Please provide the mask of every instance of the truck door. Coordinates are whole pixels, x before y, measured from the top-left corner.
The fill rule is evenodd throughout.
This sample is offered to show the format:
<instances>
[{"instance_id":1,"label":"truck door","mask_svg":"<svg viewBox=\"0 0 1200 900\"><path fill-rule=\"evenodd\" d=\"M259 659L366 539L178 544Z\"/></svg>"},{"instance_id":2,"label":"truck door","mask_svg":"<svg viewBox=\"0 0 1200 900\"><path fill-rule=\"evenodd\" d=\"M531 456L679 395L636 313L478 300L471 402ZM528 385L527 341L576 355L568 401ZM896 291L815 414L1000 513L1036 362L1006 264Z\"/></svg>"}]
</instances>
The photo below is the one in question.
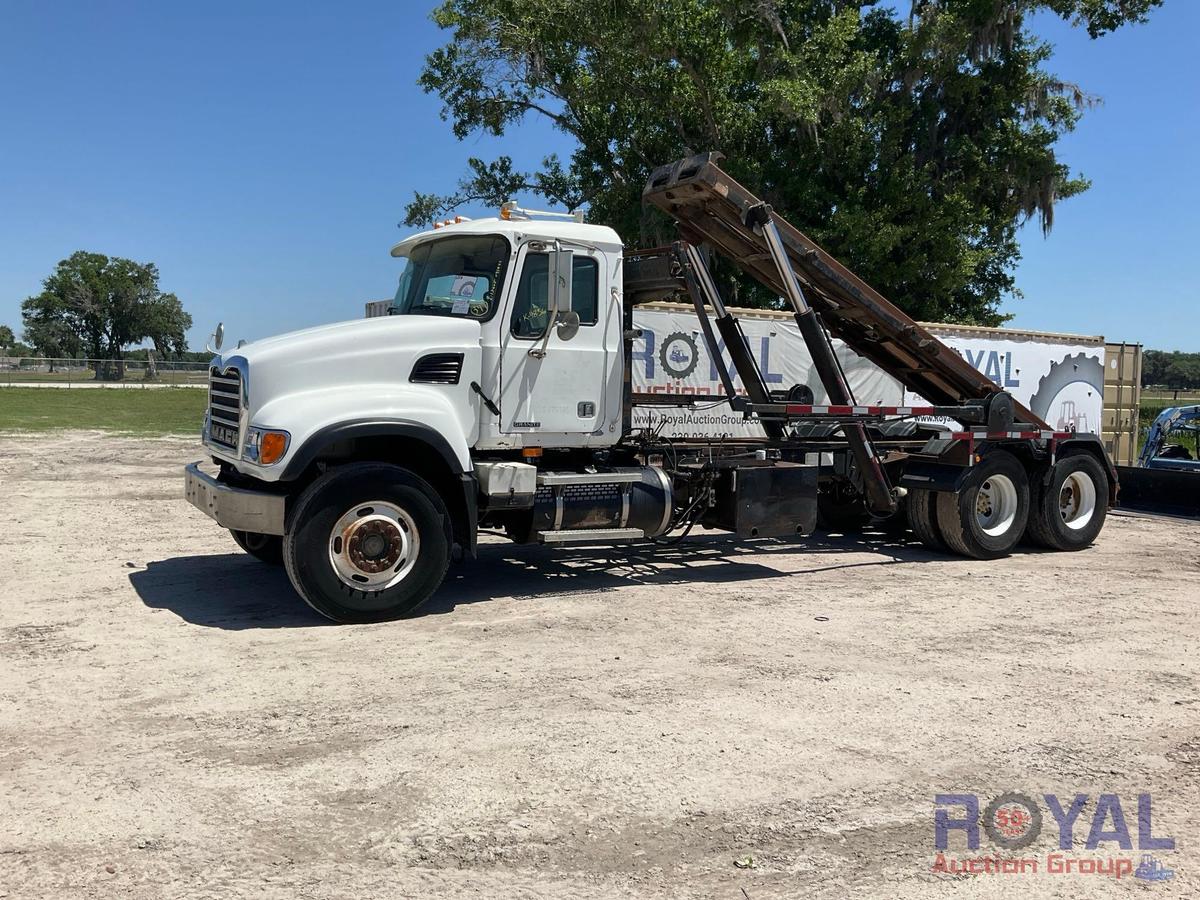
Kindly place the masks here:
<instances>
[{"instance_id":1,"label":"truck door","mask_svg":"<svg viewBox=\"0 0 1200 900\"><path fill-rule=\"evenodd\" d=\"M602 285L604 264L600 253L576 250L572 258L572 309L580 318L576 332L555 325L546 333L551 316L548 309L550 253L540 245L527 246L521 251L516 288L501 334L501 432L537 434L537 440L525 440L526 445L550 444L551 436L564 435L553 442L565 446L584 444L586 438L601 428L605 408L609 348L606 348Z\"/></svg>"}]
</instances>

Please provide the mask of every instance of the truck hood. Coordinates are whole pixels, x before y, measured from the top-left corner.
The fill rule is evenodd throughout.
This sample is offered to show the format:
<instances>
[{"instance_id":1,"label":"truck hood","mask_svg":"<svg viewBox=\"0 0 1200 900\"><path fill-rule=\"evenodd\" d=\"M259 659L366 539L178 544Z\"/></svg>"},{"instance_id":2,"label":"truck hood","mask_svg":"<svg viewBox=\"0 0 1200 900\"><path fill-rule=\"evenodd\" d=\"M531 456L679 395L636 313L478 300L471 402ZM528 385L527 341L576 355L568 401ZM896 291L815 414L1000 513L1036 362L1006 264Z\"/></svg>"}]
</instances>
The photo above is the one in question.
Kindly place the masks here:
<instances>
[{"instance_id":1,"label":"truck hood","mask_svg":"<svg viewBox=\"0 0 1200 900\"><path fill-rule=\"evenodd\" d=\"M464 378L478 378L469 372L472 360L478 368L481 328L479 321L439 316L391 316L347 321L292 332L249 343L216 357L212 364L221 368L236 364L247 373L250 420L263 404L291 394L317 389L407 383L415 360L428 354L462 352L465 356Z\"/></svg>"}]
</instances>

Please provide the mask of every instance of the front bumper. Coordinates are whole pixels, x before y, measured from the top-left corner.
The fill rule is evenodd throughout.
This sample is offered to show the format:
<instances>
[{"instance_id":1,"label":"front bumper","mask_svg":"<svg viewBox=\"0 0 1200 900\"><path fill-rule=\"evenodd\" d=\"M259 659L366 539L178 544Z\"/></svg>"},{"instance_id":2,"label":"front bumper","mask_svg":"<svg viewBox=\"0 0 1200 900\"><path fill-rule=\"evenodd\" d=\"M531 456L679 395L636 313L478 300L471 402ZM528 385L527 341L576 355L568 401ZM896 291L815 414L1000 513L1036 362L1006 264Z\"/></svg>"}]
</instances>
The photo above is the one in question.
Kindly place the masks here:
<instances>
[{"instance_id":1,"label":"front bumper","mask_svg":"<svg viewBox=\"0 0 1200 900\"><path fill-rule=\"evenodd\" d=\"M222 483L199 469L200 462L188 464L185 470L185 497L188 501L222 526L228 529L274 535L284 535L286 498L281 495L233 487Z\"/></svg>"}]
</instances>

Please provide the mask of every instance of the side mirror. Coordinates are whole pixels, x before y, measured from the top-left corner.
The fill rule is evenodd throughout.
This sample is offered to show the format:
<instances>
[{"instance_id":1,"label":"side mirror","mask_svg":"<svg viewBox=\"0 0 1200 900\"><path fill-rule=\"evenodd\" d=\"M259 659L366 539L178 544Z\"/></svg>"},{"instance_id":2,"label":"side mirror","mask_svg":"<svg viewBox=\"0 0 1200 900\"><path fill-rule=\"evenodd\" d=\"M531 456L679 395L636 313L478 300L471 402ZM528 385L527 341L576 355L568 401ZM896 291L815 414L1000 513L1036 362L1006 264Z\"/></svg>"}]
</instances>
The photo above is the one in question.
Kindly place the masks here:
<instances>
[{"instance_id":1,"label":"side mirror","mask_svg":"<svg viewBox=\"0 0 1200 900\"><path fill-rule=\"evenodd\" d=\"M572 310L568 310L559 314L556 327L556 332L559 339L563 341L567 341L571 339L578 333L580 325L580 318L578 313Z\"/></svg>"},{"instance_id":2,"label":"side mirror","mask_svg":"<svg viewBox=\"0 0 1200 900\"><path fill-rule=\"evenodd\" d=\"M206 351L214 354L220 350L223 344L224 338L224 328L223 323L219 322L214 331L210 337L210 341L206 343Z\"/></svg>"},{"instance_id":3,"label":"side mirror","mask_svg":"<svg viewBox=\"0 0 1200 900\"><path fill-rule=\"evenodd\" d=\"M547 308L549 319L540 346L535 346L528 351L529 356L540 359L545 357L552 329L563 340L568 340L578 331L579 317L572 310L573 254L571 250L556 249L549 252L547 294Z\"/></svg>"},{"instance_id":4,"label":"side mirror","mask_svg":"<svg viewBox=\"0 0 1200 900\"><path fill-rule=\"evenodd\" d=\"M572 306L573 254L569 249L559 249L551 252L549 256L548 286L549 290L549 308L552 314L556 311L559 315L570 310Z\"/></svg>"}]
</instances>

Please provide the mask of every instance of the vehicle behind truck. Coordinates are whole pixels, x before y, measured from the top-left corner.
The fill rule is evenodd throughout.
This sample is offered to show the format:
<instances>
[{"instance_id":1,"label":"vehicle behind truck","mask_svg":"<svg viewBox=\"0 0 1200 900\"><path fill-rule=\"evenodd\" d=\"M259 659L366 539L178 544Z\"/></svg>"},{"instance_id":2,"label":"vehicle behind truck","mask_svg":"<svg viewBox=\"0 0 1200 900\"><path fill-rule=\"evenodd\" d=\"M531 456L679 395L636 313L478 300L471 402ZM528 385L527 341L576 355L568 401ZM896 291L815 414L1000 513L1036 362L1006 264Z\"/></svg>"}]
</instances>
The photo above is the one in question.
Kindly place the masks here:
<instances>
[{"instance_id":1,"label":"vehicle behind truck","mask_svg":"<svg viewBox=\"0 0 1200 900\"><path fill-rule=\"evenodd\" d=\"M1023 539L1057 550L1078 550L1092 543L1116 494L1116 474L1095 435L1055 430L896 308L722 171L718 154L704 154L654 171L643 198L676 219L680 238L672 246L628 251L615 231L572 214L532 214L507 203L497 219L452 220L399 242L391 254L407 262L388 316L339 323L250 343L213 358L203 440L216 471L192 463L185 473L185 494L257 559L284 565L295 590L318 612L340 622L378 621L411 613L437 590L453 558L475 556L480 529L499 531L518 543L597 545L674 539L699 525L747 539L804 537L815 529L818 517L906 526L929 548L983 560L1007 555ZM636 395L631 374L635 307L657 300L690 301L731 411L762 427L749 437L676 438L633 422L633 405L697 403L696 396ZM819 405L808 387L769 385L708 269L715 252L787 300L823 389ZM834 350L835 337L928 401L920 406L880 406L855 399ZM687 347L666 364L687 368Z\"/></svg>"},{"instance_id":2,"label":"vehicle behind truck","mask_svg":"<svg viewBox=\"0 0 1200 900\"><path fill-rule=\"evenodd\" d=\"M1200 405L1164 408L1148 429L1135 465L1118 467L1123 487L1120 506L1141 511L1196 518L1200 517Z\"/></svg>"}]
</instances>

